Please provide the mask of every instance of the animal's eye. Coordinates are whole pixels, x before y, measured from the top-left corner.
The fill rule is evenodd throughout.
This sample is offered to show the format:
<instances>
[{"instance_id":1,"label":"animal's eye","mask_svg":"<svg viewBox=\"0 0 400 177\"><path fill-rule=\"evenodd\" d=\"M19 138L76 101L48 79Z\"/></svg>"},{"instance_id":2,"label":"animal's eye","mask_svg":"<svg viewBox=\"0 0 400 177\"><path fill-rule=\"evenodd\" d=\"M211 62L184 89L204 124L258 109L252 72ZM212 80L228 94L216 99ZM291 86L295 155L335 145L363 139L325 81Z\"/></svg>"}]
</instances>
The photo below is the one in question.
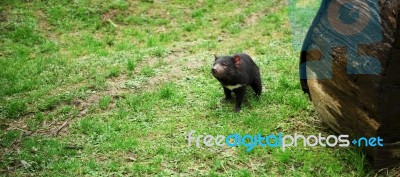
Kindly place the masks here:
<instances>
[{"instance_id":1,"label":"animal's eye","mask_svg":"<svg viewBox=\"0 0 400 177\"><path fill-rule=\"evenodd\" d=\"M227 66L229 65L225 62L223 62L222 64L223 66Z\"/></svg>"}]
</instances>

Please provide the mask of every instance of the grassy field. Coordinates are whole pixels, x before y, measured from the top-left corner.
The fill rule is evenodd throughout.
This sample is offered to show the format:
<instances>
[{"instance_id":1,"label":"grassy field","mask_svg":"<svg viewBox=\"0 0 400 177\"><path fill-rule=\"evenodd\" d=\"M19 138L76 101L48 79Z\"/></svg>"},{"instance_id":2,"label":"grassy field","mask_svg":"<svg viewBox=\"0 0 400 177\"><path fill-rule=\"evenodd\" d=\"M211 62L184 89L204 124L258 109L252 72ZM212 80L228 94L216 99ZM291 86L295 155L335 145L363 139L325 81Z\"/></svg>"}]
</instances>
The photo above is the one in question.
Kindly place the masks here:
<instances>
[{"instance_id":1,"label":"grassy field","mask_svg":"<svg viewBox=\"0 0 400 177\"><path fill-rule=\"evenodd\" d=\"M165 176L174 175L239 176L358 176L375 175L363 154L354 148L292 147L285 151L275 148L257 148L249 153L244 148L216 147L189 147L186 137L190 130L196 130L196 134L226 135L237 132L241 134L300 133L305 135L321 133L327 136L331 133L316 116L312 106L300 88L298 76L298 59L299 51L293 50L287 3L280 0L256 1L252 2L207 0L203 1L176 1L72 0L25 1L7 0L0 3L0 174L8 176ZM219 102L223 95L222 88L210 73L214 53L223 55L244 52L251 55L260 67L264 86L261 98L257 101L249 94L240 114L232 113L233 104L223 104ZM301 1L304 6L316 1Z\"/></svg>"}]
</instances>

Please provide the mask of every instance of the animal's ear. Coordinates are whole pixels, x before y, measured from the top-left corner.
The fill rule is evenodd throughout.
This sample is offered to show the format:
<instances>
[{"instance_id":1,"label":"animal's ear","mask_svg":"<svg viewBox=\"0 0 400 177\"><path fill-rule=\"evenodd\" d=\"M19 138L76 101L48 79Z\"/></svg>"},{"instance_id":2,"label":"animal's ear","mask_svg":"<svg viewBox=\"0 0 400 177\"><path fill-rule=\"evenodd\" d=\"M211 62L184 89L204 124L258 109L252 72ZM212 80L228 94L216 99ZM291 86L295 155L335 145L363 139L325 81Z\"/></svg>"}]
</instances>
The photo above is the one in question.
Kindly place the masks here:
<instances>
[{"instance_id":1,"label":"animal's ear","mask_svg":"<svg viewBox=\"0 0 400 177\"><path fill-rule=\"evenodd\" d=\"M235 55L234 57L233 55L233 60L236 66L239 66L240 64L241 59L239 55Z\"/></svg>"},{"instance_id":2,"label":"animal's ear","mask_svg":"<svg viewBox=\"0 0 400 177\"><path fill-rule=\"evenodd\" d=\"M218 58L218 56L216 54L213 54L213 55L215 59L215 62Z\"/></svg>"}]
</instances>

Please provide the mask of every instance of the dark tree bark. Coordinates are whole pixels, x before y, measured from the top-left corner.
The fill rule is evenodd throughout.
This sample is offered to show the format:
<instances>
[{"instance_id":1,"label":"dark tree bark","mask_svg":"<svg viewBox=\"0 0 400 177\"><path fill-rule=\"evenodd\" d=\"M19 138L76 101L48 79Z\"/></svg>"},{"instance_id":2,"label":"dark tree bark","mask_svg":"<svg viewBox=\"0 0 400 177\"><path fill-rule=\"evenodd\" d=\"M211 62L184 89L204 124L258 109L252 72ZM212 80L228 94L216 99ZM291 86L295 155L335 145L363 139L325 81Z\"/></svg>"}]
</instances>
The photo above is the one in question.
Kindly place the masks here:
<instances>
[{"instance_id":1,"label":"dark tree bark","mask_svg":"<svg viewBox=\"0 0 400 177\"><path fill-rule=\"evenodd\" d=\"M396 0L369 0L361 1L339 0L329 0L323 2L309 30L303 46L300 58L300 78L303 91L309 95L320 118L336 132L342 134L349 134L352 138L363 137L381 137L384 143L384 147L364 147L365 152L373 159L374 169L380 169L400 164L400 22L400 2Z\"/></svg>"}]
</instances>

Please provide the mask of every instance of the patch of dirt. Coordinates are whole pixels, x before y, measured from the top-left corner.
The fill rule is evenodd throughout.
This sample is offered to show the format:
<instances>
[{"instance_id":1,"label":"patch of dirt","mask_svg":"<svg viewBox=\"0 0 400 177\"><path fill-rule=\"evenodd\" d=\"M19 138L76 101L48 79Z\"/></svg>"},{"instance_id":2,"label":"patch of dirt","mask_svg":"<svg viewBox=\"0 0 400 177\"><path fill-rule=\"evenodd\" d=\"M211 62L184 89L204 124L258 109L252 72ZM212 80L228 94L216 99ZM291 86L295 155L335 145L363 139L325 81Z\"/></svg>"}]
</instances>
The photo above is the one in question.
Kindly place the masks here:
<instances>
[{"instance_id":1,"label":"patch of dirt","mask_svg":"<svg viewBox=\"0 0 400 177\"><path fill-rule=\"evenodd\" d=\"M183 52L181 51L187 51L180 49L176 49L164 59L167 64L168 68L167 72L158 74L154 77L148 78L146 86L145 86L140 89L145 90L150 90L156 88L161 85L167 82L174 81L184 78L196 69L197 69L207 64L204 59L204 56L210 56L210 63L212 59L212 54L206 54L202 53L194 55L189 53ZM180 46L183 48L187 48L188 46ZM187 45L192 45L192 43L187 43ZM187 57L190 56L190 58Z\"/></svg>"},{"instance_id":2,"label":"patch of dirt","mask_svg":"<svg viewBox=\"0 0 400 177\"><path fill-rule=\"evenodd\" d=\"M250 15L250 16L246 18L244 23L245 23L246 26L249 26L254 24L259 21L262 17L264 17L266 13L264 12L260 12L258 13L254 13Z\"/></svg>"},{"instance_id":3,"label":"patch of dirt","mask_svg":"<svg viewBox=\"0 0 400 177\"><path fill-rule=\"evenodd\" d=\"M183 76L182 72L183 73L181 68L176 67L172 67L168 73L164 73L152 78L148 79L148 85L143 88L144 89L148 90L150 88L155 88L155 86L162 85L160 84L165 83L172 80L177 79Z\"/></svg>"},{"instance_id":4,"label":"patch of dirt","mask_svg":"<svg viewBox=\"0 0 400 177\"><path fill-rule=\"evenodd\" d=\"M38 25L40 30L43 31L47 31L51 29L50 25L48 24L46 20L47 18L44 12L40 10L41 11L37 11L36 14L39 18L37 19L39 19L39 23Z\"/></svg>"},{"instance_id":5,"label":"patch of dirt","mask_svg":"<svg viewBox=\"0 0 400 177\"><path fill-rule=\"evenodd\" d=\"M150 18L162 18L164 19L169 18L169 12L161 7L156 7L152 8L149 8L146 13L147 13ZM159 6L158 3L154 3L153 5L155 6Z\"/></svg>"},{"instance_id":6,"label":"patch of dirt","mask_svg":"<svg viewBox=\"0 0 400 177\"><path fill-rule=\"evenodd\" d=\"M197 60L191 60L191 61L187 63L187 66L188 68L194 70L192 69L197 69L206 64L203 60L199 59ZM212 55L209 55L210 61L209 59L210 63L209 62L210 66L210 71L212 66L210 64L214 62L213 57Z\"/></svg>"},{"instance_id":7,"label":"patch of dirt","mask_svg":"<svg viewBox=\"0 0 400 177\"><path fill-rule=\"evenodd\" d=\"M104 24L105 23L109 20L113 19L118 13L118 11L114 9L112 9L107 12L101 15L101 20Z\"/></svg>"},{"instance_id":8,"label":"patch of dirt","mask_svg":"<svg viewBox=\"0 0 400 177\"><path fill-rule=\"evenodd\" d=\"M0 12L0 22L7 22L8 21L8 17L7 10L4 10Z\"/></svg>"},{"instance_id":9,"label":"patch of dirt","mask_svg":"<svg viewBox=\"0 0 400 177\"><path fill-rule=\"evenodd\" d=\"M166 57L165 61L170 68L168 72L159 74L154 77L148 79L148 84L144 89L154 88L156 85L160 85L161 83L165 83L172 80L180 78L184 75L182 65L179 64L182 63L178 60L181 60L184 56L186 54L180 53L174 53L176 54L171 54Z\"/></svg>"},{"instance_id":10,"label":"patch of dirt","mask_svg":"<svg viewBox=\"0 0 400 177\"><path fill-rule=\"evenodd\" d=\"M53 32L52 33L53 28L51 24L49 24L47 20L48 18L46 14L42 11L40 10L36 12L36 16L38 17L38 25L39 31L49 39L53 40L54 41L59 41L60 39L60 35Z\"/></svg>"}]
</instances>

